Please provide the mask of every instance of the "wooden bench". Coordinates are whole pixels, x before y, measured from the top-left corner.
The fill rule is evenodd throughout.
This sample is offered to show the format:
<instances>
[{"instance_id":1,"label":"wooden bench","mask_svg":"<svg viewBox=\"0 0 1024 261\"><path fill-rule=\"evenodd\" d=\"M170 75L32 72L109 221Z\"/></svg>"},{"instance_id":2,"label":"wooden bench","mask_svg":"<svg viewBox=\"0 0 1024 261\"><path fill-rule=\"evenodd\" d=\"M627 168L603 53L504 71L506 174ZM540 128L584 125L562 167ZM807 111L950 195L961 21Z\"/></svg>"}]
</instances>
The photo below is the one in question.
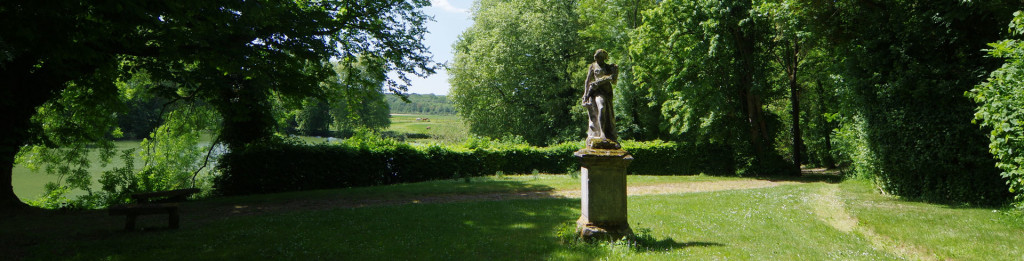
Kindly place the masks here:
<instances>
[{"instance_id":1,"label":"wooden bench","mask_svg":"<svg viewBox=\"0 0 1024 261\"><path fill-rule=\"evenodd\" d=\"M127 217L125 225L125 230L130 231L134 230L137 217L141 215L168 214L168 218L169 228L175 229L179 227L179 222L178 203L150 203L148 204L129 204L112 206L108 208L109 213L111 216L120 215L124 215Z\"/></svg>"},{"instance_id":2,"label":"wooden bench","mask_svg":"<svg viewBox=\"0 0 1024 261\"><path fill-rule=\"evenodd\" d=\"M136 201L141 203L152 202L176 202L185 201L187 197L200 192L200 190L196 188L190 188L186 189L180 189L174 190L153 192L141 193L133 193L130 197ZM151 201L156 198L163 198L162 200Z\"/></svg>"},{"instance_id":3,"label":"wooden bench","mask_svg":"<svg viewBox=\"0 0 1024 261\"><path fill-rule=\"evenodd\" d=\"M125 230L129 231L134 230L137 217L141 215L146 215L167 214L168 218L169 228L175 229L179 227L179 221L178 204L169 202L178 202L183 201L189 196L201 191L195 188L142 193L135 193L129 196L138 203L134 204L125 204L108 207L109 215L113 216L118 215L126 215ZM159 199L154 201L153 199Z\"/></svg>"}]
</instances>

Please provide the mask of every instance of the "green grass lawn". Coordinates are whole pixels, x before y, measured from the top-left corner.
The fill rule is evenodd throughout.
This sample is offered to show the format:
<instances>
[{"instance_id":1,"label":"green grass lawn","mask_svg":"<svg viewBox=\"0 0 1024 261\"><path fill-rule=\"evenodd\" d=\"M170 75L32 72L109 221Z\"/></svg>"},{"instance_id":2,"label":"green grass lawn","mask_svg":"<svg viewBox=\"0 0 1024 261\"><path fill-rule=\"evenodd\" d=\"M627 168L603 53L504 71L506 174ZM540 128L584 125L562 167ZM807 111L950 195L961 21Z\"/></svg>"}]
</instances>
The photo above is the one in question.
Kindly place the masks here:
<instances>
[{"instance_id":1,"label":"green grass lawn","mask_svg":"<svg viewBox=\"0 0 1024 261\"><path fill-rule=\"evenodd\" d=\"M405 134L418 134L431 136L430 138L422 139L412 139L411 142L426 143L458 143L464 141L469 134L468 128L459 116L455 115L417 115L395 114L391 116L391 124L388 130ZM418 119L429 118L429 121L417 120Z\"/></svg>"},{"instance_id":2,"label":"green grass lawn","mask_svg":"<svg viewBox=\"0 0 1024 261\"><path fill-rule=\"evenodd\" d=\"M897 251L910 252L938 260L1024 260L1024 221L1019 210L941 205L899 201L873 192L868 183L852 181L841 184L841 194L851 214L859 220L860 225L870 230L885 243Z\"/></svg>"},{"instance_id":3,"label":"green grass lawn","mask_svg":"<svg viewBox=\"0 0 1024 261\"><path fill-rule=\"evenodd\" d=\"M642 238L635 244L581 244L568 237L579 214L579 199L566 198L466 201L414 204L386 204L355 208L304 208L300 205L319 200L393 199L489 193L578 189L579 180L563 175L522 175L498 177L482 177L469 180L449 180L375 187L218 198L184 203L182 229L124 233L119 231L123 218L106 216L103 211L26 213L0 220L0 240L14 255L33 260L362 260L590 260L594 259L669 260L842 260L944 259L965 260L1020 260L1024 255L1024 230L1018 212L989 208L965 208L902 201L876 194L866 182L851 181L841 183L803 182L764 188L691 193L630 196L629 201L630 223ZM696 176L629 176L630 185L739 180L743 179ZM139 222L151 226L165 225L166 217L148 216ZM237 214L234 209L261 206L284 206Z\"/></svg>"}]
</instances>

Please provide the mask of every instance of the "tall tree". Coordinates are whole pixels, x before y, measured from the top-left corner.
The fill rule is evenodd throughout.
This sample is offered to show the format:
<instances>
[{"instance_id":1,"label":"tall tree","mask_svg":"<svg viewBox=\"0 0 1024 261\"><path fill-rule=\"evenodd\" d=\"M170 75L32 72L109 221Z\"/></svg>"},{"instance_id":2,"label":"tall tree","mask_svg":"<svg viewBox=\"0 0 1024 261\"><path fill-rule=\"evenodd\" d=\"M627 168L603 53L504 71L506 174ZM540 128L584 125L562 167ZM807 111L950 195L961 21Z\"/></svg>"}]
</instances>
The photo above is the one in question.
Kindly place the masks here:
<instances>
[{"instance_id":1,"label":"tall tree","mask_svg":"<svg viewBox=\"0 0 1024 261\"><path fill-rule=\"evenodd\" d=\"M406 74L426 75L434 71L421 41L426 17L417 9L430 3L426 0L384 1L363 0L325 1L276 1L270 2L237 0L153 1L29 1L13 0L0 3L0 77L6 81L0 93L4 99L0 106L5 113L0 119L9 125L0 131L0 164L5 169L0 175L0 207L22 206L11 186L11 173L15 156L23 145L48 141L60 145L61 137L42 137L41 127L31 121L37 107L67 92L70 86L83 89L85 93L117 93L112 80L123 72L141 70L149 72L156 83L150 90L171 99L198 99L214 106L225 119L224 140L235 147L267 135L273 123L267 100L270 91L292 96L313 96L324 95L318 81L331 73L329 57L349 57L369 53L384 58L386 69L398 72L404 81ZM388 80L388 87L397 91L404 90L403 84ZM83 132L71 131L59 135L82 136Z\"/></svg>"},{"instance_id":2,"label":"tall tree","mask_svg":"<svg viewBox=\"0 0 1024 261\"><path fill-rule=\"evenodd\" d=\"M767 58L764 51L768 28L752 16L752 1L663 1L657 8L645 13L644 24L639 28L631 46L631 55L646 59L636 59L636 80L642 88L666 90L668 97L662 105L662 112L671 133L695 142L708 142L727 146L736 151L742 163L741 169L767 175L778 157L772 146L776 130L769 129L770 115L766 115L764 101L773 91L766 79Z\"/></svg>"},{"instance_id":3,"label":"tall tree","mask_svg":"<svg viewBox=\"0 0 1024 261\"><path fill-rule=\"evenodd\" d=\"M640 88L635 84L633 74L634 57L629 54L629 45L636 28L642 25L643 12L657 6L657 0L580 0L578 6L580 22L586 26L578 33L589 50L606 49L620 68L619 80L614 88L614 101L616 112L616 124L619 135L622 139L648 140L668 138L662 130L661 106L666 96L662 90L651 88Z\"/></svg>"},{"instance_id":4,"label":"tall tree","mask_svg":"<svg viewBox=\"0 0 1024 261\"><path fill-rule=\"evenodd\" d=\"M332 90L331 99L331 114L335 128L340 131L352 131L363 128L374 130L386 129L390 124L390 111L383 92L387 78L383 58L371 56L361 56L353 63L345 65L336 65L334 69L338 75L327 80L327 86Z\"/></svg>"},{"instance_id":5,"label":"tall tree","mask_svg":"<svg viewBox=\"0 0 1024 261\"><path fill-rule=\"evenodd\" d=\"M459 113L468 122L472 132L482 135L497 138L513 135L521 136L534 145L583 138L582 109L571 113L582 92L582 73L592 50L588 50L581 44L578 32L582 27L578 21L575 1L549 0L480 0L473 7L474 24L461 34L454 47L455 59L450 69L451 97Z\"/></svg>"},{"instance_id":6,"label":"tall tree","mask_svg":"<svg viewBox=\"0 0 1024 261\"><path fill-rule=\"evenodd\" d=\"M816 63L815 59L823 53L820 49L820 37L814 33L815 28L812 24L813 20L809 13L811 8L807 1L793 0L769 0L757 2L754 11L769 24L768 32L769 36L767 44L771 48L767 51L772 60L771 65L781 73L784 89L788 89L790 128L792 161L795 166L799 166L805 162L804 132L801 127L802 112L801 105L804 88L808 81L815 82L814 75L806 72L819 71L823 68L808 68L808 61L812 61L809 65L828 68L828 64Z\"/></svg>"}]
</instances>

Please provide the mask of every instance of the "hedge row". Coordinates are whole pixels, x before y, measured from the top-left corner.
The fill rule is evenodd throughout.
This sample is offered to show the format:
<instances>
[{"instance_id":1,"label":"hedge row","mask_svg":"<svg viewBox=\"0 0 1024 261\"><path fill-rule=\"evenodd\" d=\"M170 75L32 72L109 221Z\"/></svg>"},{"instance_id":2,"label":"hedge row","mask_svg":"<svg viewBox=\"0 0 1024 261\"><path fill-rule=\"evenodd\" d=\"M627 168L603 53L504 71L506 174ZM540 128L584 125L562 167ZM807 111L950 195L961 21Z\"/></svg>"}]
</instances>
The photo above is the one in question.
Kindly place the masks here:
<instances>
[{"instance_id":1,"label":"hedge row","mask_svg":"<svg viewBox=\"0 0 1024 261\"><path fill-rule=\"evenodd\" d=\"M535 170L545 173L563 173L578 169L579 165L572 153L580 148L580 144L564 144L548 147L532 147L524 145L505 145L476 148L435 146L417 147L405 143L389 142L378 144L325 144L315 145L280 143L250 145L244 149L224 155L219 162L220 175L215 179L215 187L219 193L226 195L250 194L381 185L461 177L490 175L500 171L504 173L529 173ZM654 175L683 175L704 173L714 175L734 174L731 153L722 149L682 146L675 143L655 141L651 142L624 142L624 149L633 154L635 159L627 171L631 174Z\"/></svg>"}]
</instances>

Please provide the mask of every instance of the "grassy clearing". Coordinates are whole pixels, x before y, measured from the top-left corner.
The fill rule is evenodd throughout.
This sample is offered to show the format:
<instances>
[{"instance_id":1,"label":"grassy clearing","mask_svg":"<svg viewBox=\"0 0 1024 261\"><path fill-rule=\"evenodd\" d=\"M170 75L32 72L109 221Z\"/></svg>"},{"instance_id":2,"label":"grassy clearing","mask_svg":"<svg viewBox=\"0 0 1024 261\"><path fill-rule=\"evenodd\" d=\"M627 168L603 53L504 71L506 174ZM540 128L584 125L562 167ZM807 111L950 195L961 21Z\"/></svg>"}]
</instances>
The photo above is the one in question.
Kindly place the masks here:
<instances>
[{"instance_id":1,"label":"grassy clearing","mask_svg":"<svg viewBox=\"0 0 1024 261\"><path fill-rule=\"evenodd\" d=\"M395 204L356 208L268 210L238 216L215 208L227 204L290 202L295 199L338 198L398 198L436 195L576 189L579 181L564 175L522 175L473 178L469 184L460 179L388 186L212 199L184 204L182 229L127 233L117 231L124 219L105 216L102 211L24 215L0 220L0 242L20 242L17 255L40 260L64 259L75 260L219 260L223 259L328 260L531 260L546 259L567 260L616 259L645 260L881 260L904 259L1019 260L1024 233L1020 220L997 209L953 208L941 205L906 202L875 194L868 184L856 181L837 184L810 182L764 188L693 193L633 196L629 199L630 223L642 236L636 244L582 244L564 235L572 233L574 221L579 215L579 199L554 198L426 204ZM630 176L630 185L688 182L730 181L738 178ZM163 225L164 217L154 217L142 224ZM902 252L889 246L911 246L918 251ZM845 229L842 220L855 221Z\"/></svg>"},{"instance_id":2,"label":"grassy clearing","mask_svg":"<svg viewBox=\"0 0 1024 261\"><path fill-rule=\"evenodd\" d=\"M469 135L468 128L459 116L455 115L417 115L393 114L391 117L391 124L388 130L404 134L425 135L431 138L419 139L412 139L411 142L422 143L456 143L463 142ZM429 121L421 120L429 117Z\"/></svg>"},{"instance_id":3,"label":"grassy clearing","mask_svg":"<svg viewBox=\"0 0 1024 261\"><path fill-rule=\"evenodd\" d=\"M878 235L880 240L897 243L888 247L899 251L938 260L1024 260L1024 221L1019 210L962 206L950 206L904 201L874 193L869 183L862 181L851 181L841 184L841 194L851 214L856 217L860 225Z\"/></svg>"}]
</instances>

